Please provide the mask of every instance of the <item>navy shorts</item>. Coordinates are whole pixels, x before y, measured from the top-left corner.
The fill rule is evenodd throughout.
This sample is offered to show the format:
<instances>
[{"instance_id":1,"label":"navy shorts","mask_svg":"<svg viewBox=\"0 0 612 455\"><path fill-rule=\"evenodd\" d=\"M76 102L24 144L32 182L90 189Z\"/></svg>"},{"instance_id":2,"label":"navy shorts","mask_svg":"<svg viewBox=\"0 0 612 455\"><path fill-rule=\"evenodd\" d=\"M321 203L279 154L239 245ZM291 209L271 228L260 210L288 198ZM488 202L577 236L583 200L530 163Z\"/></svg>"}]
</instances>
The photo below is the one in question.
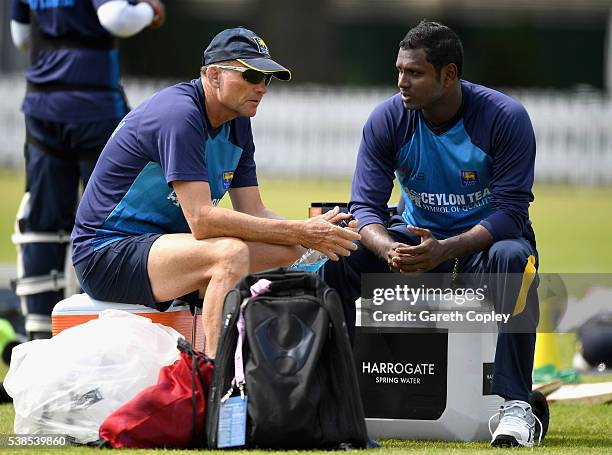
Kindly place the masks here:
<instances>
[{"instance_id":1,"label":"navy shorts","mask_svg":"<svg viewBox=\"0 0 612 455\"><path fill-rule=\"evenodd\" d=\"M129 237L115 242L100 250L95 252L87 259L75 264L76 274L82 288L90 297L99 300L112 302L144 305L160 311L165 311L173 302L155 302L148 276L147 265L148 257L152 244L163 234L149 233L138 236Z\"/></svg>"}]
</instances>

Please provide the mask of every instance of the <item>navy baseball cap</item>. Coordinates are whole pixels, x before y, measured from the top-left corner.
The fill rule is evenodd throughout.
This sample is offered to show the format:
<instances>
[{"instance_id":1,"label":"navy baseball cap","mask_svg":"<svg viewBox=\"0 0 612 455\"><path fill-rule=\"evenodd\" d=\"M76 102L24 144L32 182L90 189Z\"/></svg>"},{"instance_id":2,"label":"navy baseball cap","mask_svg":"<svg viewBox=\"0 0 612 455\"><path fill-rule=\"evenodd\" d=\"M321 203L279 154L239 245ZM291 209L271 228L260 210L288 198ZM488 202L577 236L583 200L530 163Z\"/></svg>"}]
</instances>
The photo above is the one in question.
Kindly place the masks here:
<instances>
[{"instance_id":1,"label":"navy baseball cap","mask_svg":"<svg viewBox=\"0 0 612 455\"><path fill-rule=\"evenodd\" d=\"M250 30L241 27L224 30L215 36L204 52L202 61L202 65L205 66L219 62L225 61L236 60L248 67L261 72L271 74L281 80L287 81L291 79L291 72L286 68L274 61L271 57L268 48L263 39Z\"/></svg>"}]
</instances>

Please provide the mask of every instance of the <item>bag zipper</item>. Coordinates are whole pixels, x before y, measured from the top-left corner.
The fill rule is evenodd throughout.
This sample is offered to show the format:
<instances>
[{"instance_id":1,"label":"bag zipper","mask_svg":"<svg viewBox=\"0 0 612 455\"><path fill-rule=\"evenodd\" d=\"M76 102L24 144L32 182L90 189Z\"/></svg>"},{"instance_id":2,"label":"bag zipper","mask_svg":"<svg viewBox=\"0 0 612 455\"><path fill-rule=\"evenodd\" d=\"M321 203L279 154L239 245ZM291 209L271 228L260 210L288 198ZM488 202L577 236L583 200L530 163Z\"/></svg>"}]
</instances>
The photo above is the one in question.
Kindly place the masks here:
<instances>
[{"instance_id":1,"label":"bag zipper","mask_svg":"<svg viewBox=\"0 0 612 455\"><path fill-rule=\"evenodd\" d=\"M238 303L226 314L218 344L223 348L215 360L215 365L221 366L221 368L215 368L213 382L213 384L217 384L211 394L211 398L208 402L211 404L210 427L213 430L209 436L209 446L216 448L217 442L217 438L219 411L219 407L224 389L228 386L222 379L228 377L226 373L229 366L234 364L229 361L232 350L227 346L231 345L228 341L232 338L236 338L236 323L241 301L239 290L234 289L229 292L238 293Z\"/></svg>"},{"instance_id":2,"label":"bag zipper","mask_svg":"<svg viewBox=\"0 0 612 455\"><path fill-rule=\"evenodd\" d=\"M367 442L367 430L365 424L365 417L363 413L363 406L359 407L357 404L362 403L359 386L357 381L356 374L350 375L348 371L355 371L354 358L352 354L352 348L349 343L349 356L341 355L341 359L345 364L344 368L341 368L339 383L346 384L347 387L342 389L345 391L343 399L344 403L349 403L352 412L350 412L350 419L352 422L352 427L358 429L360 434L363 438L363 443ZM335 344L340 352L342 345L347 338L346 327L339 327L335 332L342 334L342 340L336 340ZM323 299L326 300L330 292L336 292L329 288L323 292ZM330 314L330 322L332 322ZM345 321L343 316L342 320Z\"/></svg>"}]
</instances>

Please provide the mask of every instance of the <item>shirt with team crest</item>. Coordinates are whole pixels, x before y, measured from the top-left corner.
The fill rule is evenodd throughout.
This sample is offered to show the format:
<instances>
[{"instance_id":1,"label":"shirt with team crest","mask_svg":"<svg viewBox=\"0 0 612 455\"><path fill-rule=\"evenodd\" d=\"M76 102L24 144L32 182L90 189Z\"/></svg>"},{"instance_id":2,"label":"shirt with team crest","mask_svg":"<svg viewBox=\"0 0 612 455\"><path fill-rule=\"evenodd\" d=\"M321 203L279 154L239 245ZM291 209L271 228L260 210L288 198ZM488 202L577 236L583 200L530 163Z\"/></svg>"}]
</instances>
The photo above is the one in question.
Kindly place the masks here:
<instances>
[{"instance_id":1,"label":"shirt with team crest","mask_svg":"<svg viewBox=\"0 0 612 455\"><path fill-rule=\"evenodd\" d=\"M11 0L12 12L12 19L22 24L31 24L34 20L40 33L52 41L58 39L70 39L72 44L57 45L53 48L38 52L26 71L25 76L28 82L42 86L66 86L63 90L27 91L22 107L23 113L37 118L57 122L92 122L122 118L128 110L122 93L120 81L120 62L119 49L111 46L113 36L100 24L97 14L97 8L111 0ZM101 48L103 42L109 48Z\"/></svg>"},{"instance_id":2,"label":"shirt with team crest","mask_svg":"<svg viewBox=\"0 0 612 455\"><path fill-rule=\"evenodd\" d=\"M204 92L200 79L186 83L181 83L158 92L130 112L120 123L104 148L80 202L72 235L74 264L84 260L92 253L126 237L150 233L188 233L190 230L171 185L172 181L204 181L209 183L212 201L216 205L230 188L257 186L256 169L251 125L249 117L238 117L213 130L207 118L204 106Z\"/></svg>"},{"instance_id":3,"label":"shirt with team crest","mask_svg":"<svg viewBox=\"0 0 612 455\"><path fill-rule=\"evenodd\" d=\"M420 111L405 108L398 93L376 107L365 124L353 181L349 209L358 220L360 229L369 224L385 224L388 217L387 205L392 192L394 177L398 179L405 208L401 215L407 224L431 230L436 238L442 239L457 235L480 223L489 231L495 240L524 237L534 239L527 208L533 199L532 190L536 147L534 133L528 114L522 105L512 98L489 88L461 80L462 104L458 113L447 124L435 126L428 123Z\"/></svg>"}]
</instances>

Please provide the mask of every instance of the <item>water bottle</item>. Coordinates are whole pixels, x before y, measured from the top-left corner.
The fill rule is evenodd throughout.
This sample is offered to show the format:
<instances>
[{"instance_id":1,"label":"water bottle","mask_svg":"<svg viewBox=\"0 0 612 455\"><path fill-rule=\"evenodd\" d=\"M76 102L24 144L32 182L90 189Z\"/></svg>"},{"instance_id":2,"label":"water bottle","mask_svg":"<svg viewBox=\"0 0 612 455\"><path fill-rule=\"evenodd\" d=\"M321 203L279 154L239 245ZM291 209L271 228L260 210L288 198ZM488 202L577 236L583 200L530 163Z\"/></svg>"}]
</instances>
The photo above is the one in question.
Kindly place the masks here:
<instances>
[{"instance_id":1,"label":"water bottle","mask_svg":"<svg viewBox=\"0 0 612 455\"><path fill-rule=\"evenodd\" d=\"M310 248L305 251L303 255L290 266L290 269L294 269L313 273L317 272L324 264L329 258L324 254L316 250ZM348 226L348 222L345 220L343 220L338 223L338 226L343 228Z\"/></svg>"},{"instance_id":2,"label":"water bottle","mask_svg":"<svg viewBox=\"0 0 612 455\"><path fill-rule=\"evenodd\" d=\"M309 248L303 255L290 266L290 268L307 272L315 273L318 269L322 267L324 263L328 260L327 256L320 252Z\"/></svg>"}]
</instances>

